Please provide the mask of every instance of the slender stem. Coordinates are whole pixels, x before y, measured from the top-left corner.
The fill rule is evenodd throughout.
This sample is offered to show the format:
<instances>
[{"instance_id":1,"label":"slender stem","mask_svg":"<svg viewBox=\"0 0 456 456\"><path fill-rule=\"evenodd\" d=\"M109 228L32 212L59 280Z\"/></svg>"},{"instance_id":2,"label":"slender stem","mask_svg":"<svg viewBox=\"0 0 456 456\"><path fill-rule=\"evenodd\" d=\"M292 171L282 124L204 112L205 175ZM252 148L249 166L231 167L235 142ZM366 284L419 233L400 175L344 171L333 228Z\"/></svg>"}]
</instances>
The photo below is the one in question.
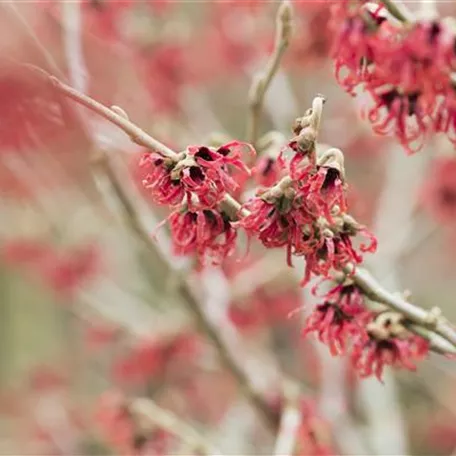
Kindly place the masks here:
<instances>
[{"instance_id":1,"label":"slender stem","mask_svg":"<svg viewBox=\"0 0 456 456\"><path fill-rule=\"evenodd\" d=\"M260 393L255 388L242 367L238 364L229 347L220 334L220 330L206 315L187 281L180 274L178 286L185 305L202 331L215 347L223 364L236 380L246 398L264 420L265 424L273 430L278 428L278 419ZM125 214L125 220L132 230L144 244L148 252L153 255L154 261L158 268L166 270L170 269L169 263L161 254L151 236L145 229L133 204L123 188L108 161L101 161L105 175L109 180Z\"/></svg>"},{"instance_id":2,"label":"slender stem","mask_svg":"<svg viewBox=\"0 0 456 456\"><path fill-rule=\"evenodd\" d=\"M141 398L136 398L129 405L129 410L138 418L149 427L157 426L167 431L180 439L192 449L199 454L208 455L221 455L220 451L213 447L211 443L191 426L181 420L173 413L160 407L152 400Z\"/></svg>"},{"instance_id":3,"label":"slender stem","mask_svg":"<svg viewBox=\"0 0 456 456\"><path fill-rule=\"evenodd\" d=\"M36 72L49 79L55 89L61 93L109 121L120 128L130 137L132 141L151 150L155 151L167 158L176 159L177 155L174 151L169 148L162 143L152 137L128 119L125 115L121 115L117 109L112 109L107 107L88 96L62 82L57 78L34 66L27 65Z\"/></svg>"},{"instance_id":4,"label":"slender stem","mask_svg":"<svg viewBox=\"0 0 456 456\"><path fill-rule=\"evenodd\" d=\"M83 53L82 32L81 34L82 25L81 0L75 0L71 2L61 2L61 11L62 23L64 32L63 36L64 46L69 76L72 86L84 93L86 90L88 72L84 60Z\"/></svg>"},{"instance_id":5,"label":"slender stem","mask_svg":"<svg viewBox=\"0 0 456 456\"><path fill-rule=\"evenodd\" d=\"M292 29L291 23L292 19L292 7L289 0L283 0L277 12L277 22L276 35L274 49L263 72L260 73L254 77L249 94L249 107L248 130L247 137L249 142L255 147L259 136L259 124L265 96L270 85L280 66L281 61L284 54L289 45Z\"/></svg>"},{"instance_id":6,"label":"slender stem","mask_svg":"<svg viewBox=\"0 0 456 456\"><path fill-rule=\"evenodd\" d=\"M279 431L276 441L274 454L277 456L291 456L294 454L294 450L302 417L300 406L300 393L298 385L286 381L284 394L285 398L285 406L282 414Z\"/></svg>"},{"instance_id":7,"label":"slender stem","mask_svg":"<svg viewBox=\"0 0 456 456\"><path fill-rule=\"evenodd\" d=\"M412 14L400 0L381 0L385 7L390 13L393 16L401 22L406 23L412 22L414 18L413 14Z\"/></svg>"},{"instance_id":8,"label":"slender stem","mask_svg":"<svg viewBox=\"0 0 456 456\"><path fill-rule=\"evenodd\" d=\"M260 394L256 391L251 382L247 377L243 368L237 363L228 346L221 337L219 328L211 322L197 301L192 297L191 290L185 282L181 282L181 290L187 305L202 330L208 338L214 344L223 363L233 375L237 381L243 392L255 409L259 411L265 422L271 430L275 431L278 427L279 423L278 417Z\"/></svg>"},{"instance_id":9,"label":"slender stem","mask_svg":"<svg viewBox=\"0 0 456 456\"><path fill-rule=\"evenodd\" d=\"M185 303L206 335L216 347L220 357L226 368L232 372L248 400L264 419L265 423L271 428L276 429L278 425L278 420L267 403L255 389L242 368L237 363L219 334L218 330L208 318L201 308L186 280L179 276L179 287ZM27 65L34 71L42 77L48 78L59 92L95 113L103 117L127 133L133 141L159 153L168 158L175 160L178 154L149 135L129 120L117 110L113 110L72 88L39 68ZM143 225L134 206L125 192L109 163L104 156L100 163L105 174L109 180L125 214L125 219L132 230L145 245L149 253L154 255L154 259L162 268L169 269L170 267L166 259L159 252L152 238ZM222 205L234 215L237 215L241 206L236 200L227 194L225 200Z\"/></svg>"}]
</instances>

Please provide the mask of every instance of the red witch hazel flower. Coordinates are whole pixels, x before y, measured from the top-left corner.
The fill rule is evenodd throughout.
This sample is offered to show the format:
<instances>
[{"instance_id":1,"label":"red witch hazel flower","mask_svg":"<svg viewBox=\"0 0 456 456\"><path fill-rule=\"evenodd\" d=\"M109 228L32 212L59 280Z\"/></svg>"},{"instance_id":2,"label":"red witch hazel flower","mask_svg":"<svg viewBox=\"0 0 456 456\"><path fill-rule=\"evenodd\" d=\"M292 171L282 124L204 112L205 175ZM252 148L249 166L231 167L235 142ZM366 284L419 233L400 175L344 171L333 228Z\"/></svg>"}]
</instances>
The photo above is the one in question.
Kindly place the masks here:
<instances>
[{"instance_id":1,"label":"red witch hazel flower","mask_svg":"<svg viewBox=\"0 0 456 456\"><path fill-rule=\"evenodd\" d=\"M248 144L234 141L216 148L201 146L190 146L183 152L177 155L176 159L163 158L156 153L148 153L144 156L140 166L147 166L151 171L143 181L144 188L150 191L152 199L159 204L165 204L174 206L180 204L185 195L188 206L193 209L212 208L221 201L227 192L233 192L237 190L238 184L230 174L230 167L236 168L247 174L251 173L243 162L241 156L243 149L247 150L253 154L255 150Z\"/></svg>"},{"instance_id":2,"label":"red witch hazel flower","mask_svg":"<svg viewBox=\"0 0 456 456\"><path fill-rule=\"evenodd\" d=\"M334 287L324 295L324 302L316 306L311 315L307 320L303 330L304 336L312 332L316 332L320 341L328 345L333 356L346 353L348 343L355 337L361 334L365 335L365 328L366 318L369 319L370 315L367 311L364 305L364 297L358 288L355 286L349 278L345 282Z\"/></svg>"},{"instance_id":3,"label":"red witch hazel flower","mask_svg":"<svg viewBox=\"0 0 456 456\"><path fill-rule=\"evenodd\" d=\"M451 136L454 131L454 73L455 63L454 46L456 35L452 26L446 20L424 19L405 25L394 20L386 12L384 7L370 3L359 3L357 7L341 1L333 10L333 19L332 24L335 37L335 49L336 75L340 84L351 94L355 95L354 89L361 84L371 98L367 116L373 125L376 132L382 135L393 132L408 152L413 152L421 148L428 134L434 131L447 133Z\"/></svg>"},{"instance_id":4,"label":"red witch hazel flower","mask_svg":"<svg viewBox=\"0 0 456 456\"><path fill-rule=\"evenodd\" d=\"M347 206L345 192L343 154L339 149L330 149L316 157L315 146L315 133L305 125L289 145L296 153L289 163L290 175L280 180L275 186L261 192L255 197L246 202L243 208L246 214L239 223L250 235L256 235L266 247L280 247L287 246L287 260L291 267L291 255L304 256L306 261L306 270L302 284L308 283L312 274L327 276L332 268L340 270L349 263L361 264L362 256L353 249L351 238L357 234L367 234L371 240L371 246L361 245L361 251L374 251L376 247L375 238L346 213ZM304 117L301 121L308 122Z\"/></svg>"},{"instance_id":5,"label":"red witch hazel flower","mask_svg":"<svg viewBox=\"0 0 456 456\"><path fill-rule=\"evenodd\" d=\"M185 192L183 187L178 179L173 179L171 172L176 163L171 159L166 158L155 152L146 152L140 160L139 166L141 169L141 175L146 175L142 181L143 187L150 195L152 201L158 204L175 206L181 203L184 197Z\"/></svg>"},{"instance_id":6,"label":"red witch hazel flower","mask_svg":"<svg viewBox=\"0 0 456 456\"><path fill-rule=\"evenodd\" d=\"M432 99L430 104L425 97L417 92L401 93L396 88L392 88L381 82L377 85L372 82L368 90L372 98L373 107L368 110L367 117L372 124L375 132L381 135L385 135L392 131L396 136L404 147L409 152L413 152L421 148L426 138L426 134L429 129L429 109L432 109Z\"/></svg>"},{"instance_id":7,"label":"red witch hazel flower","mask_svg":"<svg viewBox=\"0 0 456 456\"><path fill-rule=\"evenodd\" d=\"M209 209L194 211L185 208L174 211L168 218L173 243L174 253L178 255L183 255L196 254L202 265L208 258L212 264L219 264L228 256L234 252L237 233L228 216L224 213Z\"/></svg>"},{"instance_id":8,"label":"red witch hazel flower","mask_svg":"<svg viewBox=\"0 0 456 456\"><path fill-rule=\"evenodd\" d=\"M282 168L278 160L271 156L263 155L258 161L255 166L252 170L252 174L255 181L258 185L265 187L269 187L273 185L278 181L281 176L282 172Z\"/></svg>"},{"instance_id":9,"label":"red witch hazel flower","mask_svg":"<svg viewBox=\"0 0 456 456\"><path fill-rule=\"evenodd\" d=\"M339 149L331 148L324 152L319 158L315 168L308 165L301 169L295 169L295 176L297 196L304 200L309 211L318 216L322 215L331 222L333 222L332 213L336 207L339 212L346 212L347 208L346 197L345 193L346 187L345 182L344 159L343 154Z\"/></svg>"},{"instance_id":10,"label":"red witch hazel flower","mask_svg":"<svg viewBox=\"0 0 456 456\"><path fill-rule=\"evenodd\" d=\"M384 368L389 365L398 368L402 368L414 371L416 370L415 362L423 359L427 356L429 349L429 343L424 339L419 336L409 333L404 326L404 316L390 311L381 313L374 317L373 321L366 326L367 334L367 338L359 338L353 347L351 358L353 365L362 378L368 377L374 375L381 381Z\"/></svg>"},{"instance_id":11,"label":"red witch hazel flower","mask_svg":"<svg viewBox=\"0 0 456 456\"><path fill-rule=\"evenodd\" d=\"M376 5L372 8L367 8L366 2L362 1L357 4L343 0L334 3L332 7L332 19L329 24L334 36L333 47L331 53L335 62L335 72L337 81L347 92L353 94L356 87L369 78L370 70L368 64L373 59L371 41L375 36L376 27L382 24L386 18L384 5Z\"/></svg>"},{"instance_id":12,"label":"red witch hazel flower","mask_svg":"<svg viewBox=\"0 0 456 456\"><path fill-rule=\"evenodd\" d=\"M265 247L272 248L288 245L291 253L292 241L290 235L292 226L295 224L291 210L294 193L291 189L280 189L280 182L278 185L258 196L251 199L244 204L243 208L247 214L237 224L242 226L249 235L257 235Z\"/></svg>"},{"instance_id":13,"label":"red witch hazel flower","mask_svg":"<svg viewBox=\"0 0 456 456\"><path fill-rule=\"evenodd\" d=\"M176 167L174 171L180 173L180 177L187 191L192 193L198 197L200 205L207 207L212 207L223 199L225 193L233 192L237 190L238 184L230 175L230 166L234 167L248 175L250 171L243 162L241 156L243 149L247 149L252 155L255 153L254 148L248 144L235 141L221 146L217 149L203 146L191 146L184 152L185 157Z\"/></svg>"},{"instance_id":14,"label":"red witch hazel flower","mask_svg":"<svg viewBox=\"0 0 456 456\"><path fill-rule=\"evenodd\" d=\"M277 185L244 203L243 209L247 214L237 224L245 229L250 236L257 236L264 245L270 248L287 246L287 260L291 267L291 255L304 256L306 260L306 271L302 284L308 283L312 274L327 276L332 268L339 270L349 263L361 263L362 257L353 248L351 238L357 234L367 234L366 229L360 225L351 217L344 213L340 213L340 209L334 205L331 216L332 223L323 216L314 215L307 202L305 197L299 197L293 186L293 182L287 177L280 181ZM374 251L376 247L376 240L369 234L371 245L361 245L361 251Z\"/></svg>"}]
</instances>

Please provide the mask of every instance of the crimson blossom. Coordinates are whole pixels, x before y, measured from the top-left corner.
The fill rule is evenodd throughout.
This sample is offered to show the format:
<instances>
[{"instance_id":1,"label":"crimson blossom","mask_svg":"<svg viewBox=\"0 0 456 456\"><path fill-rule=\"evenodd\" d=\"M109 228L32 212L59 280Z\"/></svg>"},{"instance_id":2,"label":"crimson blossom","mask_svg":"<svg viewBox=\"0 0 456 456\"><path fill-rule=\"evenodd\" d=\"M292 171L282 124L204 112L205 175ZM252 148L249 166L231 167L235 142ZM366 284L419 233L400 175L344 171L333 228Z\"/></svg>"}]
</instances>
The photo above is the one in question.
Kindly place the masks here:
<instances>
[{"instance_id":1,"label":"crimson blossom","mask_svg":"<svg viewBox=\"0 0 456 456\"><path fill-rule=\"evenodd\" d=\"M352 365L361 378L369 377L375 375L381 382L385 366L392 366L396 368L402 368L414 371L416 368L415 363L423 359L428 355L429 347L428 341L417 335L412 334L406 329L404 317L399 313L388 311L377 313L368 310L363 292L356 285L348 275L345 281L334 286L322 296L323 302L318 304L307 319L302 333L304 337L311 333L316 333L319 340L328 346L332 356L349 354ZM312 291L313 295L317 294L318 285Z\"/></svg>"},{"instance_id":2,"label":"crimson blossom","mask_svg":"<svg viewBox=\"0 0 456 456\"><path fill-rule=\"evenodd\" d=\"M289 163L283 162L290 175L282 179L274 186L266 190L261 190L243 205L244 214L238 223L251 236L257 236L264 246L271 248L278 247L286 247L288 264L292 266L291 255L302 256L306 259L306 269L302 284L308 283L312 274L327 276L332 268L340 270L349 263L360 264L363 258L352 246L352 237L358 234L366 234L371 240L370 245L361 245L361 251L374 251L376 247L376 239L346 213L347 205L346 201L342 152L337 149L330 149L319 156L317 164L312 164L313 158L303 152L302 143L293 140L290 147L297 152ZM310 150L312 146L305 145Z\"/></svg>"},{"instance_id":3,"label":"crimson blossom","mask_svg":"<svg viewBox=\"0 0 456 456\"><path fill-rule=\"evenodd\" d=\"M174 158L165 158L155 152L148 152L143 155L140 165L149 171L143 181L143 185L154 203L176 206L183 202L184 196L189 209L202 209L213 208L222 200L226 193L237 191L238 183L230 176L231 168L235 168L249 175L250 171L242 160L242 153L244 149L254 155L254 148L248 144L237 141L233 141L217 148L202 146L190 146Z\"/></svg>"},{"instance_id":4,"label":"crimson blossom","mask_svg":"<svg viewBox=\"0 0 456 456\"><path fill-rule=\"evenodd\" d=\"M234 252L237 233L228 217L225 213L208 209L196 211L191 211L184 208L174 211L168 218L171 231L174 253L180 255L196 254L201 264L204 264L208 260L213 264L220 264L223 260Z\"/></svg>"},{"instance_id":5,"label":"crimson blossom","mask_svg":"<svg viewBox=\"0 0 456 456\"><path fill-rule=\"evenodd\" d=\"M328 346L332 355L336 355L345 354L348 348L348 344L361 335L362 338L365 333L365 324L370 318L370 314L365 307L364 301L364 297L359 289L348 279L345 283L337 285L328 291L323 297L323 304L318 304L306 321L302 334L304 336L313 332L317 333L319 340Z\"/></svg>"},{"instance_id":6,"label":"crimson blossom","mask_svg":"<svg viewBox=\"0 0 456 456\"><path fill-rule=\"evenodd\" d=\"M333 7L332 28L335 37L333 55L335 60L337 80L349 94L355 95L355 89L361 87L369 99L365 112L377 133L382 134L393 132L408 152L413 152L421 148L428 135L433 132L445 132L454 143L456 122L454 73L456 66L456 58L454 46L456 36L453 28L447 20L430 18L417 20L412 23L403 24L392 18L382 5L363 1L355 2L341 1Z\"/></svg>"},{"instance_id":7,"label":"crimson blossom","mask_svg":"<svg viewBox=\"0 0 456 456\"><path fill-rule=\"evenodd\" d=\"M351 355L351 360L354 367L362 378L368 377L374 375L381 381L385 366L392 366L396 368L403 368L411 371L415 371L416 367L415 363L423 359L428 355L429 349L429 345L428 341L421 337L410 333L403 327L403 316L390 312L385 312L373 317L372 322L366 325L367 337L359 337L354 344Z\"/></svg>"}]
</instances>

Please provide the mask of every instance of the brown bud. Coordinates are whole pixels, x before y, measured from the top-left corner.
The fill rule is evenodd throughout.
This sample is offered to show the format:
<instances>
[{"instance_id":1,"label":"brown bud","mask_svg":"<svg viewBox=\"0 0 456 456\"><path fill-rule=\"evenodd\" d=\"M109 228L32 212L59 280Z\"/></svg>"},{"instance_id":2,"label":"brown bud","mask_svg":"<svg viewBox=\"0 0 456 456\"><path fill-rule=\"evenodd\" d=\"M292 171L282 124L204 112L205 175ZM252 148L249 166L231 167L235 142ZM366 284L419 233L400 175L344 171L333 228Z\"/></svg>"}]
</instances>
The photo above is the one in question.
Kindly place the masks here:
<instances>
[{"instance_id":1,"label":"brown bud","mask_svg":"<svg viewBox=\"0 0 456 456\"><path fill-rule=\"evenodd\" d=\"M326 151L319 157L317 161L317 165L322 167L331 168L337 170L343 183L345 180L344 155L340 149L335 148L331 148Z\"/></svg>"},{"instance_id":2,"label":"brown bud","mask_svg":"<svg viewBox=\"0 0 456 456\"><path fill-rule=\"evenodd\" d=\"M314 129L309 126L301 130L300 134L293 139L297 147L297 152L304 154L315 152L316 133Z\"/></svg>"}]
</instances>

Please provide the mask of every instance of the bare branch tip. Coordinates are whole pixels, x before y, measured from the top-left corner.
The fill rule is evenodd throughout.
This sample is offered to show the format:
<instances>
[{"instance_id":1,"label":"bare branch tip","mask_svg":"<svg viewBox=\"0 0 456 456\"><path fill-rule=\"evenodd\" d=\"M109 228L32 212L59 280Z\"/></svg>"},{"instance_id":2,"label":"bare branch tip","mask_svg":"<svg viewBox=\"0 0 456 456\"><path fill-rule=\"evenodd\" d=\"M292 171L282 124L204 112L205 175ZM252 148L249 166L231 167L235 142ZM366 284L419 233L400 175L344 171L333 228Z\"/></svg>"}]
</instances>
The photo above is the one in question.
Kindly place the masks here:
<instances>
[{"instance_id":1,"label":"bare branch tip","mask_svg":"<svg viewBox=\"0 0 456 456\"><path fill-rule=\"evenodd\" d=\"M292 3L288 0L283 0L280 5L278 11L277 16L280 21L285 24L290 22L292 18L293 12L293 8Z\"/></svg>"}]
</instances>

